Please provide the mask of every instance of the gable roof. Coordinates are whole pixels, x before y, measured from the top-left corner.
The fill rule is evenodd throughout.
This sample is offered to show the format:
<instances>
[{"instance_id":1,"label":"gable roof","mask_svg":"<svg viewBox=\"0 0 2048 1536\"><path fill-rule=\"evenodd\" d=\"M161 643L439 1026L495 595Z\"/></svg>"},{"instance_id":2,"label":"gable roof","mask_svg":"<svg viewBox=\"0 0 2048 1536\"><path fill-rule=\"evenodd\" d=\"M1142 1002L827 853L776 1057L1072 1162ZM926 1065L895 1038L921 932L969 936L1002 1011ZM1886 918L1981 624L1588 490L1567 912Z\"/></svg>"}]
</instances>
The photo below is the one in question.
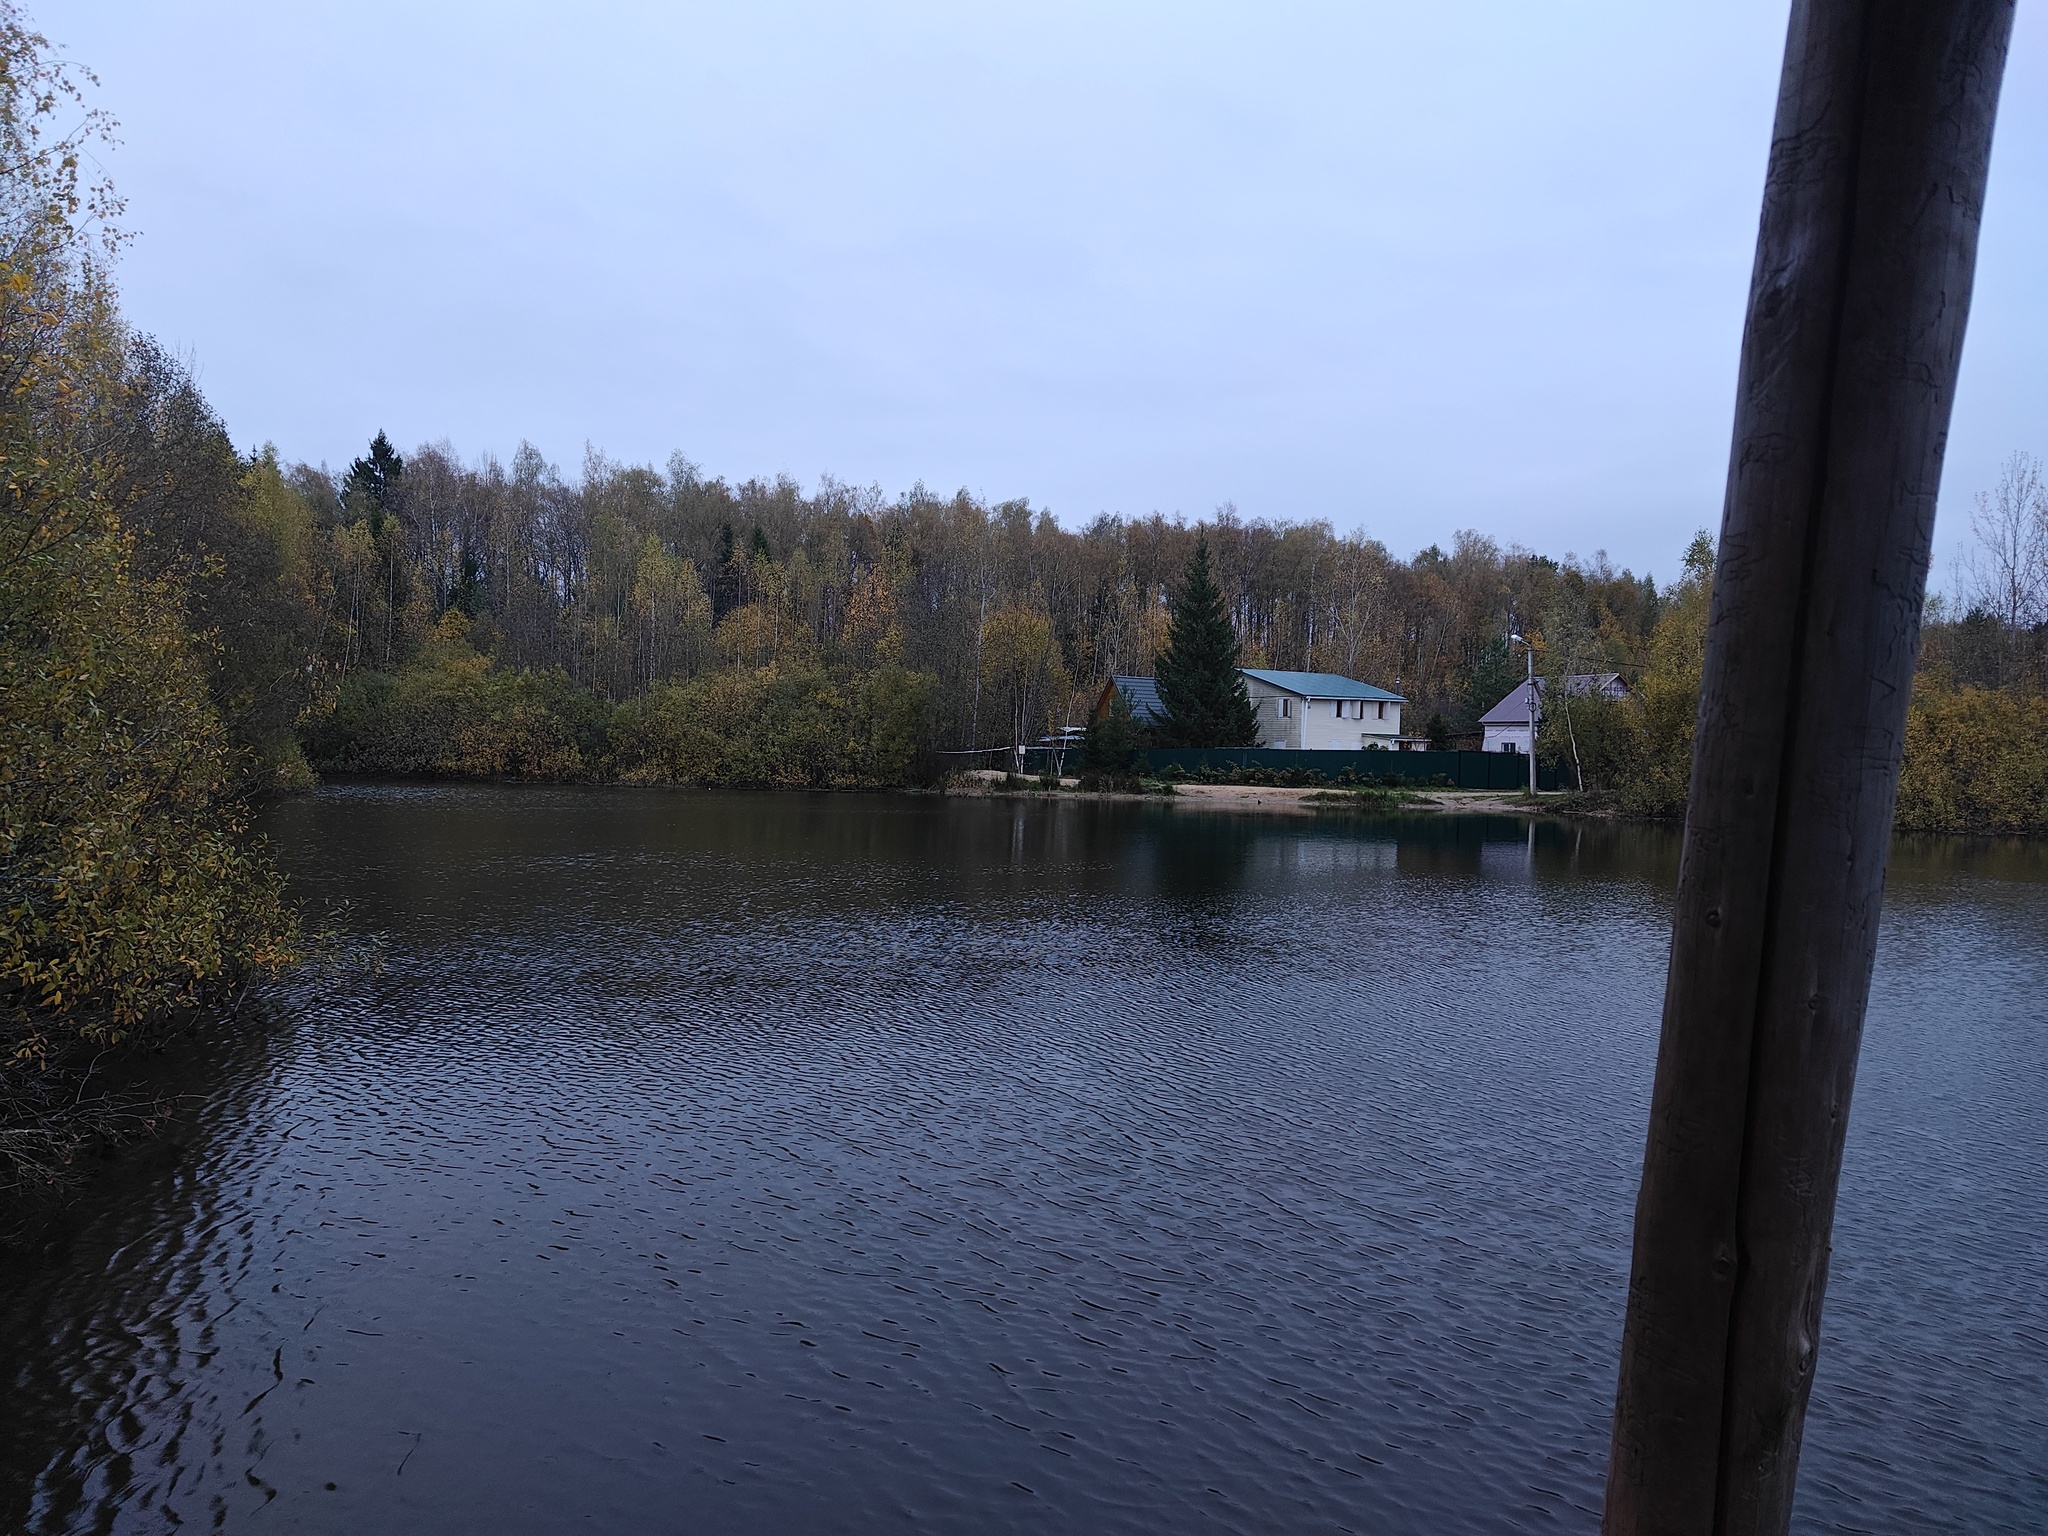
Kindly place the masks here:
<instances>
[{"instance_id":1,"label":"gable roof","mask_svg":"<svg viewBox=\"0 0 2048 1536\"><path fill-rule=\"evenodd\" d=\"M1504 698L1480 717L1480 725L1525 725L1530 719L1529 682L1525 680L1516 685ZM1575 674L1565 680L1566 692L1573 697L1586 697L1596 693L1608 697L1617 697L1627 693L1627 686L1616 671L1593 674ZM1546 690L1547 680L1539 677L1534 681L1538 696Z\"/></svg>"},{"instance_id":2,"label":"gable roof","mask_svg":"<svg viewBox=\"0 0 2048 1536\"><path fill-rule=\"evenodd\" d=\"M1336 699L1358 699L1393 702L1407 702L1401 695L1336 674L1243 668L1242 675L1284 691L1305 697Z\"/></svg>"},{"instance_id":3,"label":"gable roof","mask_svg":"<svg viewBox=\"0 0 2048 1536\"><path fill-rule=\"evenodd\" d=\"M1158 694L1156 680L1149 676L1119 676L1112 676L1110 686L1126 693L1130 698L1134 722L1140 725L1160 724L1165 720L1165 713ZM1109 700L1106 693L1102 703L1102 712L1106 712Z\"/></svg>"},{"instance_id":4,"label":"gable roof","mask_svg":"<svg viewBox=\"0 0 2048 1536\"><path fill-rule=\"evenodd\" d=\"M1482 726L1489 725L1527 724L1531 717L1529 693L1530 685L1526 680L1516 684L1509 693L1481 716L1479 722Z\"/></svg>"}]
</instances>

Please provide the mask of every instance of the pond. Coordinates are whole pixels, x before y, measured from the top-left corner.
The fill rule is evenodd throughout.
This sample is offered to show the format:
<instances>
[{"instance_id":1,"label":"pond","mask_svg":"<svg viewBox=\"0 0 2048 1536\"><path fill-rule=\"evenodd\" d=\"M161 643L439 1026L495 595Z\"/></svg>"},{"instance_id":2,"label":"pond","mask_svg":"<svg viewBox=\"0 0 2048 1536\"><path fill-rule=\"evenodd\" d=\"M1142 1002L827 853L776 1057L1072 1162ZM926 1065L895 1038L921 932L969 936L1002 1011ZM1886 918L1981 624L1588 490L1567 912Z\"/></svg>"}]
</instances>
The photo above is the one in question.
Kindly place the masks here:
<instances>
[{"instance_id":1,"label":"pond","mask_svg":"<svg viewBox=\"0 0 2048 1536\"><path fill-rule=\"evenodd\" d=\"M1668 830L1479 818L1282 819L1114 803L340 784L280 808L271 829L302 894L384 937L379 969L299 984L161 1067L192 1103L168 1138L122 1154L0 1267L0 1530L56 1531L1377 1532L1595 1529L1677 854ZM1836 1223L1834 1270L1795 1525L1801 1531L2038 1531L2048 1524L2048 951L2048 852L1991 843L1899 844Z\"/></svg>"}]
</instances>

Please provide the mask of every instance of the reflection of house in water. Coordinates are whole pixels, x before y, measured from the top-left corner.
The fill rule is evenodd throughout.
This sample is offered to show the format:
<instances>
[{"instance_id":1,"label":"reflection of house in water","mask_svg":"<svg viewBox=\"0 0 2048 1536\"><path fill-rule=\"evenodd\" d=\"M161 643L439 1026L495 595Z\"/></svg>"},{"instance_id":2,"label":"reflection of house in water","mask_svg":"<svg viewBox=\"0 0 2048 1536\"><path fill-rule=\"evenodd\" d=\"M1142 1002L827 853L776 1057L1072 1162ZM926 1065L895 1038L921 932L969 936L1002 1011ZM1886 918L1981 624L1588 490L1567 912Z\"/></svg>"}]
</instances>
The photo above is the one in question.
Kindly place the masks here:
<instances>
[{"instance_id":1,"label":"reflection of house in water","mask_svg":"<svg viewBox=\"0 0 2048 1536\"><path fill-rule=\"evenodd\" d=\"M1531 879L1541 867L1568 868L1586 834L1582 826L1507 815L1412 816L1401 823L1396 847L1399 871L1404 875L1515 882Z\"/></svg>"},{"instance_id":2,"label":"reflection of house in water","mask_svg":"<svg viewBox=\"0 0 2048 1536\"><path fill-rule=\"evenodd\" d=\"M1479 719L1484 731L1482 751L1527 754L1530 750L1532 714L1538 722L1541 718L1541 699L1548 681L1540 677L1532 684L1524 680ZM1629 690L1617 672L1576 674L1565 679L1567 696L1575 698L1599 696L1612 699L1626 696Z\"/></svg>"}]
</instances>

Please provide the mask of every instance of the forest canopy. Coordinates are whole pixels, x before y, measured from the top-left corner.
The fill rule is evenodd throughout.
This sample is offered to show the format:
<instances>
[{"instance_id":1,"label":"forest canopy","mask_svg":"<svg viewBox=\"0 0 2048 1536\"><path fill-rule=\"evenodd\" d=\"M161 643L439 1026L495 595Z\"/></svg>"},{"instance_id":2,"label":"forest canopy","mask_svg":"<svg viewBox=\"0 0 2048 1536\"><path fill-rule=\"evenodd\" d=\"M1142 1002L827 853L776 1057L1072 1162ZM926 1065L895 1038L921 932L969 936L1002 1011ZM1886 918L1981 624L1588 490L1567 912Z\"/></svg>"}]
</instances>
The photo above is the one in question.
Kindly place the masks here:
<instances>
[{"instance_id":1,"label":"forest canopy","mask_svg":"<svg viewBox=\"0 0 2048 1536\"><path fill-rule=\"evenodd\" d=\"M1417 714L1465 734L1521 674L1504 636L1518 625L1563 666L1634 672L1642 666L1663 602L1654 582L1593 559L1553 559L1467 532L1404 561L1366 533L1338 533L1328 522L1247 520L1227 506L1204 520L1102 516L1072 528L1022 500L994 503L917 488L894 498L827 480L809 495L788 478L727 484L677 456L666 467L622 465L592 453L573 482L529 446L505 463L431 444L386 459L373 494L363 476L368 456L343 476L261 455L244 471L298 500L296 547L311 552L312 670L325 691L305 734L317 764L467 772L451 689L489 713L487 677L557 677L559 687L613 706L722 672L853 679L890 666L926 678L925 746L956 751L1003 745L1084 723L1106 676L1152 673L1169 635L1173 604L1198 542L1207 542L1216 604L1235 636L1242 664L1337 672L1401 691ZM581 771L597 771L579 739Z\"/></svg>"}]
</instances>

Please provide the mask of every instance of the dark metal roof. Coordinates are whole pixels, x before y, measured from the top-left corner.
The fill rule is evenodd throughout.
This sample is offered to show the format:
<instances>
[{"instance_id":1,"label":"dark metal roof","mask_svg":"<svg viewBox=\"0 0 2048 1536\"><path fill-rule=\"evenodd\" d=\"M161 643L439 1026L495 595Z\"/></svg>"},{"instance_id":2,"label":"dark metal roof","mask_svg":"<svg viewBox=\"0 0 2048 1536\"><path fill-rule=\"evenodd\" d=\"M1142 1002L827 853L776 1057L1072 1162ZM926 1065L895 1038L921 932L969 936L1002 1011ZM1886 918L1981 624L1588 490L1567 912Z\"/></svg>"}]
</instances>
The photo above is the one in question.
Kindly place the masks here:
<instances>
[{"instance_id":1,"label":"dark metal roof","mask_svg":"<svg viewBox=\"0 0 2048 1536\"><path fill-rule=\"evenodd\" d=\"M1112 684L1129 696L1134 720L1138 725L1155 725L1165 722L1165 712L1160 700L1155 679L1148 676L1120 676L1112 677Z\"/></svg>"}]
</instances>

